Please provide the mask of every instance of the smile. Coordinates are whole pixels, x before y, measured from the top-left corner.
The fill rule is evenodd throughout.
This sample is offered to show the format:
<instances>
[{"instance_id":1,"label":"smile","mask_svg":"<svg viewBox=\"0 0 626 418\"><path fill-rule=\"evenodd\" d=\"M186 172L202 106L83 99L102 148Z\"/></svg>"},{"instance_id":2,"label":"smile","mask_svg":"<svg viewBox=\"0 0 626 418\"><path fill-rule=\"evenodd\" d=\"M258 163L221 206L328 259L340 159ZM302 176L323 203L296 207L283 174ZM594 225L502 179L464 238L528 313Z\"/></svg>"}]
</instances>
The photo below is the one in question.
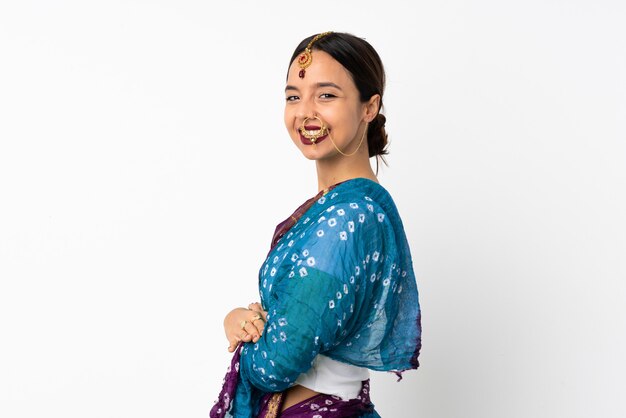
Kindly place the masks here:
<instances>
[{"instance_id":1,"label":"smile","mask_svg":"<svg viewBox=\"0 0 626 418\"><path fill-rule=\"evenodd\" d=\"M300 137L300 141L305 145L313 145L318 144L327 138L329 130L326 126L319 127L319 126L308 125L306 126L301 126L298 130Z\"/></svg>"},{"instance_id":2,"label":"smile","mask_svg":"<svg viewBox=\"0 0 626 418\"><path fill-rule=\"evenodd\" d=\"M329 129L324 125L320 127L312 125L306 125L299 128L300 141L306 145L316 144L324 140L328 135Z\"/></svg>"}]
</instances>

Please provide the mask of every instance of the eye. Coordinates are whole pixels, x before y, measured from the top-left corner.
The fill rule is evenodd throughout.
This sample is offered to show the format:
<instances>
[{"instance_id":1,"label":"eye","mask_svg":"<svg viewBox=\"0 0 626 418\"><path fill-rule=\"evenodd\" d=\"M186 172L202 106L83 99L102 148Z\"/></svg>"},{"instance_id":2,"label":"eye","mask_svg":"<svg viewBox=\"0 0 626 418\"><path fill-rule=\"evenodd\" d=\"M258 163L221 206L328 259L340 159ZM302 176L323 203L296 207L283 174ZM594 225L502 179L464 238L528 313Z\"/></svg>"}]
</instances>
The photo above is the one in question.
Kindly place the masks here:
<instances>
[{"instance_id":1,"label":"eye","mask_svg":"<svg viewBox=\"0 0 626 418\"><path fill-rule=\"evenodd\" d=\"M338 97L333 94L329 93L324 93L320 95L321 100L322 99L331 99L336 97Z\"/></svg>"},{"instance_id":2,"label":"eye","mask_svg":"<svg viewBox=\"0 0 626 418\"><path fill-rule=\"evenodd\" d=\"M294 95L290 95L292 96L287 96L286 99L287 102L293 102L299 99L299 97Z\"/></svg>"}]
</instances>

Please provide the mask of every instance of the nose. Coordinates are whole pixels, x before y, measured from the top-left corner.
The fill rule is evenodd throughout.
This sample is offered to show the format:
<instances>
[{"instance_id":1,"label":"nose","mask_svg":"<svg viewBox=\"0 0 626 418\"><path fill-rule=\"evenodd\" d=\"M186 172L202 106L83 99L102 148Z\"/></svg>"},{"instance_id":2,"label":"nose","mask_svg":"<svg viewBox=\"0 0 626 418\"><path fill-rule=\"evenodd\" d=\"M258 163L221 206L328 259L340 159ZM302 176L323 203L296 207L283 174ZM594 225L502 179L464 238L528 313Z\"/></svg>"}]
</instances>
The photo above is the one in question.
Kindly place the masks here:
<instances>
[{"instance_id":1,"label":"nose","mask_svg":"<svg viewBox=\"0 0 626 418\"><path fill-rule=\"evenodd\" d=\"M317 112L316 111L314 102L311 100L300 100L297 106L295 115L298 120L302 121L307 118L311 118L317 116Z\"/></svg>"}]
</instances>

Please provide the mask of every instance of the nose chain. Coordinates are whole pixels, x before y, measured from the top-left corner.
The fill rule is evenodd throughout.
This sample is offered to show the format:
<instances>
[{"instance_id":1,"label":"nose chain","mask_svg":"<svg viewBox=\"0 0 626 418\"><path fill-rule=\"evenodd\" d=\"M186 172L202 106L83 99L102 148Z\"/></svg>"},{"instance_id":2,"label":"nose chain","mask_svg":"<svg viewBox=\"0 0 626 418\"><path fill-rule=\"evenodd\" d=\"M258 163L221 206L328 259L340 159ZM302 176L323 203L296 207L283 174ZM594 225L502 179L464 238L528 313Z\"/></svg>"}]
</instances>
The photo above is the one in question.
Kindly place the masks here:
<instances>
[{"instance_id":1,"label":"nose chain","mask_svg":"<svg viewBox=\"0 0 626 418\"><path fill-rule=\"evenodd\" d=\"M345 153L338 148L334 141L329 131L328 135L331 142L335 148L340 154L344 156L349 157L355 154L360 148L362 144L367 133L368 128L368 124L366 122L365 128L358 145L356 149L352 152L348 154Z\"/></svg>"},{"instance_id":2,"label":"nose chain","mask_svg":"<svg viewBox=\"0 0 626 418\"><path fill-rule=\"evenodd\" d=\"M355 154L360 148L362 144L367 133L369 123L366 123L364 130L358 145L356 149L352 152L348 154L344 152L336 145L328 128L319 116L315 115L312 118L305 117L299 129L300 132L303 136L311 141L314 147L316 146L316 142L318 138L328 135L329 138L334 147L340 154L344 156L349 157ZM320 128L314 131L306 130L306 122L314 119L319 120Z\"/></svg>"}]
</instances>

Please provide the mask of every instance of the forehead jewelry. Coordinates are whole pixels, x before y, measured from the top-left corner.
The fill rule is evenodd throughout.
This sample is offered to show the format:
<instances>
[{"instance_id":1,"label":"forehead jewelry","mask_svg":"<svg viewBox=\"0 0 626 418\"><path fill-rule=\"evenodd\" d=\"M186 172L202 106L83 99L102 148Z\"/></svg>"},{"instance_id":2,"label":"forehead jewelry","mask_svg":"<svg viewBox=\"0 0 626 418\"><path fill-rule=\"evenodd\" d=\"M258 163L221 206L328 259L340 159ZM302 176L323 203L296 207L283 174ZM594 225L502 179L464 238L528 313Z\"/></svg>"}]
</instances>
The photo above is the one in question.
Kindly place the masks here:
<instances>
[{"instance_id":1,"label":"forehead jewelry","mask_svg":"<svg viewBox=\"0 0 626 418\"><path fill-rule=\"evenodd\" d=\"M327 35L332 33L332 31L327 31L329 32L324 32L317 35L310 41L303 52L297 57L297 62L301 69L298 74L300 78L304 78L305 74L305 69L312 64L312 60L311 49L314 42Z\"/></svg>"},{"instance_id":2,"label":"forehead jewelry","mask_svg":"<svg viewBox=\"0 0 626 418\"><path fill-rule=\"evenodd\" d=\"M309 139L315 146L317 139L328 134L328 128L321 119L317 116L313 116L312 118L307 117L303 120L301 125L299 129L301 133L305 138ZM320 128L316 130L307 130L305 127L307 122L314 119L319 120Z\"/></svg>"}]
</instances>

